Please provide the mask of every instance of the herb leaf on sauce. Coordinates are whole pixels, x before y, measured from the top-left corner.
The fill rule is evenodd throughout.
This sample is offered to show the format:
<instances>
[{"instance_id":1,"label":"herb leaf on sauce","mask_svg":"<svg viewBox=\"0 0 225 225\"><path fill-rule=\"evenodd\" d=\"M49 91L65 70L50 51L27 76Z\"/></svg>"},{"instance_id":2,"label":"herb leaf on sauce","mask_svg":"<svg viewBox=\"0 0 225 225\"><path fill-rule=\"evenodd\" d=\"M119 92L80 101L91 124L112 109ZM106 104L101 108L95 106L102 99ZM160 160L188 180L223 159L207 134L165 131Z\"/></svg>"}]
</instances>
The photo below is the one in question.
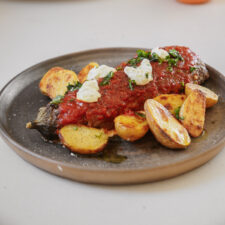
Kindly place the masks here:
<instances>
[{"instance_id":1,"label":"herb leaf on sauce","mask_svg":"<svg viewBox=\"0 0 225 225\"><path fill-rule=\"evenodd\" d=\"M151 59L150 60L155 62L159 62L159 64L162 64L163 63L163 59L160 58L159 55L154 52L154 53L151 54Z\"/></svg>"},{"instance_id":2,"label":"herb leaf on sauce","mask_svg":"<svg viewBox=\"0 0 225 225\"><path fill-rule=\"evenodd\" d=\"M132 91L134 90L133 85L137 85L136 84L135 80L130 80L128 81L129 87Z\"/></svg>"},{"instance_id":3,"label":"herb leaf on sauce","mask_svg":"<svg viewBox=\"0 0 225 225\"><path fill-rule=\"evenodd\" d=\"M168 52L170 56L179 60L183 61L184 59L183 58L177 50L173 49L170 49L172 50L168 50L170 51Z\"/></svg>"},{"instance_id":4,"label":"herb leaf on sauce","mask_svg":"<svg viewBox=\"0 0 225 225\"><path fill-rule=\"evenodd\" d=\"M100 84L100 86L103 86L109 84L110 81L114 74L111 70L107 75L108 76L105 76Z\"/></svg>"},{"instance_id":5,"label":"herb leaf on sauce","mask_svg":"<svg viewBox=\"0 0 225 225\"><path fill-rule=\"evenodd\" d=\"M55 104L56 105L61 103L63 98L65 97L61 95L57 95L50 103L51 104Z\"/></svg>"},{"instance_id":6,"label":"herb leaf on sauce","mask_svg":"<svg viewBox=\"0 0 225 225\"><path fill-rule=\"evenodd\" d=\"M67 92L70 91L72 92L73 91L80 89L80 87L83 85L78 81L73 84L68 83L70 84L67 86Z\"/></svg>"},{"instance_id":7,"label":"herb leaf on sauce","mask_svg":"<svg viewBox=\"0 0 225 225\"><path fill-rule=\"evenodd\" d=\"M190 71L191 73L195 70L197 69L194 67L190 67Z\"/></svg>"}]
</instances>

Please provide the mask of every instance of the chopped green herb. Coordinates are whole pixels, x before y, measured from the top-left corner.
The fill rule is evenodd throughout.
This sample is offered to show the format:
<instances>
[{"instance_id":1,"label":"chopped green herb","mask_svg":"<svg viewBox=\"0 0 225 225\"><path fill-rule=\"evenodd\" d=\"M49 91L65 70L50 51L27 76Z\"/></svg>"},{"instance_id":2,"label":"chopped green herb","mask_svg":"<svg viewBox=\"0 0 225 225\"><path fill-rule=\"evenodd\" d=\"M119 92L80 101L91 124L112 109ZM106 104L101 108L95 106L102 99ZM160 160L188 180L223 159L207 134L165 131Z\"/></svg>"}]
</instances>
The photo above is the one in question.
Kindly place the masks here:
<instances>
[{"instance_id":1,"label":"chopped green herb","mask_svg":"<svg viewBox=\"0 0 225 225\"><path fill-rule=\"evenodd\" d=\"M63 98L65 97L61 95L59 95L55 97L50 103L51 104L55 104L56 105L61 103Z\"/></svg>"},{"instance_id":2,"label":"chopped green herb","mask_svg":"<svg viewBox=\"0 0 225 225\"><path fill-rule=\"evenodd\" d=\"M122 67L117 67L116 70L118 71L122 70Z\"/></svg>"},{"instance_id":3,"label":"chopped green herb","mask_svg":"<svg viewBox=\"0 0 225 225\"><path fill-rule=\"evenodd\" d=\"M149 73L146 73L145 76L147 79L149 77Z\"/></svg>"},{"instance_id":4,"label":"chopped green herb","mask_svg":"<svg viewBox=\"0 0 225 225\"><path fill-rule=\"evenodd\" d=\"M151 61L158 62L160 63L158 64L162 64L163 63L163 59L160 58L159 55L154 52L154 53L151 54Z\"/></svg>"},{"instance_id":5,"label":"chopped green herb","mask_svg":"<svg viewBox=\"0 0 225 225\"><path fill-rule=\"evenodd\" d=\"M70 84L67 86L67 92L70 91L72 92L73 91L80 89L80 87L83 85L78 81L73 84L68 83Z\"/></svg>"},{"instance_id":6,"label":"chopped green herb","mask_svg":"<svg viewBox=\"0 0 225 225\"><path fill-rule=\"evenodd\" d=\"M107 76L105 76L100 84L100 86L103 86L109 84L110 81L114 74L112 71L108 73Z\"/></svg>"},{"instance_id":7,"label":"chopped green herb","mask_svg":"<svg viewBox=\"0 0 225 225\"><path fill-rule=\"evenodd\" d=\"M76 99L70 99L69 102L72 102Z\"/></svg>"},{"instance_id":8,"label":"chopped green herb","mask_svg":"<svg viewBox=\"0 0 225 225\"><path fill-rule=\"evenodd\" d=\"M195 70L197 69L194 67L190 67L190 71L191 73Z\"/></svg>"},{"instance_id":9,"label":"chopped green herb","mask_svg":"<svg viewBox=\"0 0 225 225\"><path fill-rule=\"evenodd\" d=\"M138 63L139 63L145 58L141 57L136 57L138 58L134 58L128 61L128 64L134 67L136 67Z\"/></svg>"},{"instance_id":10,"label":"chopped green herb","mask_svg":"<svg viewBox=\"0 0 225 225\"><path fill-rule=\"evenodd\" d=\"M143 118L146 118L146 115L143 113L139 112L135 112L135 114Z\"/></svg>"},{"instance_id":11,"label":"chopped green herb","mask_svg":"<svg viewBox=\"0 0 225 225\"><path fill-rule=\"evenodd\" d=\"M184 59L183 58L177 50L173 49L171 50L169 50L169 55L174 58L178 58L176 59L183 61Z\"/></svg>"},{"instance_id":12,"label":"chopped green herb","mask_svg":"<svg viewBox=\"0 0 225 225\"><path fill-rule=\"evenodd\" d=\"M174 110L175 116L178 120L179 119L179 115L180 109L182 107L179 107Z\"/></svg>"},{"instance_id":13,"label":"chopped green herb","mask_svg":"<svg viewBox=\"0 0 225 225\"><path fill-rule=\"evenodd\" d=\"M174 110L175 117L179 120L184 120L184 117L181 117L179 116L180 110L181 107L179 107Z\"/></svg>"},{"instance_id":14,"label":"chopped green herb","mask_svg":"<svg viewBox=\"0 0 225 225\"><path fill-rule=\"evenodd\" d=\"M100 138L102 135L102 133L101 133L97 135L95 135L95 137Z\"/></svg>"},{"instance_id":15,"label":"chopped green herb","mask_svg":"<svg viewBox=\"0 0 225 225\"><path fill-rule=\"evenodd\" d=\"M129 88L133 91L134 90L133 85L137 85L136 84L135 80L130 80L128 81L129 85Z\"/></svg>"},{"instance_id":16,"label":"chopped green herb","mask_svg":"<svg viewBox=\"0 0 225 225\"><path fill-rule=\"evenodd\" d=\"M78 127L74 127L73 130L77 131L78 129Z\"/></svg>"},{"instance_id":17,"label":"chopped green herb","mask_svg":"<svg viewBox=\"0 0 225 225\"><path fill-rule=\"evenodd\" d=\"M167 69L168 71L172 72L173 71L173 67L172 66L168 66Z\"/></svg>"},{"instance_id":18,"label":"chopped green herb","mask_svg":"<svg viewBox=\"0 0 225 225\"><path fill-rule=\"evenodd\" d=\"M141 50L137 50L137 53L138 57L148 58L149 57L149 53L147 51Z\"/></svg>"},{"instance_id":19,"label":"chopped green herb","mask_svg":"<svg viewBox=\"0 0 225 225\"><path fill-rule=\"evenodd\" d=\"M180 83L183 88L185 85L183 81Z\"/></svg>"}]
</instances>

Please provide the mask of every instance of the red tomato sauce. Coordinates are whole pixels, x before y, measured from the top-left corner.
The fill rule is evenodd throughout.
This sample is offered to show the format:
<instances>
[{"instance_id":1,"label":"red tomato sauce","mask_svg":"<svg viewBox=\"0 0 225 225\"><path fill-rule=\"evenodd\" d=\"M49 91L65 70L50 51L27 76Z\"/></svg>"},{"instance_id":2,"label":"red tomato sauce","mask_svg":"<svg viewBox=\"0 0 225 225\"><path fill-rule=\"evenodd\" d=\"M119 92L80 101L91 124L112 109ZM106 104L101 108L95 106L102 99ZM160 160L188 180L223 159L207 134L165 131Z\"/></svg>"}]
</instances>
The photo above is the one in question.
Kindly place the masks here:
<instances>
[{"instance_id":1,"label":"red tomato sauce","mask_svg":"<svg viewBox=\"0 0 225 225\"><path fill-rule=\"evenodd\" d=\"M164 50L176 49L184 59L184 61L178 61L177 66L174 67L172 72L168 70L168 63L164 62L160 64L157 62L151 62L153 73L153 81L152 81L145 85L133 85L133 90L130 89L128 81L129 81L129 77L122 71L127 64L123 62L120 66L122 69L114 73L114 75L108 85L100 86L102 79L98 80L101 96L98 100L98 102L90 103L83 102L76 99L77 91L67 93L64 98L62 103L59 104L58 126L60 127L69 124L84 124L89 126L98 127L112 128L114 118L121 114L131 113L136 111L143 110L143 106L145 101L150 98L153 98L160 94L179 93L183 92L183 84L193 82L193 77L189 69L196 64L198 58L196 54L191 51L190 49L185 47L172 46L170 47L165 47Z\"/></svg>"}]
</instances>

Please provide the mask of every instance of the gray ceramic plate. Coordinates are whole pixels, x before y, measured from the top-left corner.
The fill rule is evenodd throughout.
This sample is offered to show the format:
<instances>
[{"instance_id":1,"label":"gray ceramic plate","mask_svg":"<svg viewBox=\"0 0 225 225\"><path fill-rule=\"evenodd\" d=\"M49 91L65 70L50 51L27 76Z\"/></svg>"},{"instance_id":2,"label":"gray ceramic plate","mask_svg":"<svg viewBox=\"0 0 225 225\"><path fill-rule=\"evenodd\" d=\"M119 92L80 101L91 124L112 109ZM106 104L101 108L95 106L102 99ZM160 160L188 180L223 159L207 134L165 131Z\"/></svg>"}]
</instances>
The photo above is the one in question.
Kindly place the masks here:
<instances>
[{"instance_id":1,"label":"gray ceramic plate","mask_svg":"<svg viewBox=\"0 0 225 225\"><path fill-rule=\"evenodd\" d=\"M153 181L172 177L183 173L193 169L203 164L213 157L223 148L225 141L225 80L224 76L211 67L207 66L210 73L210 79L204 84L219 95L219 103L213 107L207 110L205 127L206 131L204 136L193 140L191 145L188 149L184 150L175 151L164 148L157 143L149 132L144 138L134 143L130 143L118 138L112 138L106 148L108 152L116 153L119 160L127 157L127 159L120 163L115 163L107 162L98 157L94 158L79 156L71 153L68 149L64 148L60 145L47 143L42 140L40 134L34 130L29 130L25 128L25 123L35 118L39 107L46 105L49 99L41 94L38 88L38 83L45 72L52 67L59 66L79 72L81 68L91 61L96 61L100 64L104 64L115 66L135 55L136 48L107 48L87 51L70 54L45 61L26 70L10 81L0 93L0 133L7 142L20 156L34 165L40 168L60 176L83 182L109 184L118 184L137 183Z\"/></svg>"}]
</instances>

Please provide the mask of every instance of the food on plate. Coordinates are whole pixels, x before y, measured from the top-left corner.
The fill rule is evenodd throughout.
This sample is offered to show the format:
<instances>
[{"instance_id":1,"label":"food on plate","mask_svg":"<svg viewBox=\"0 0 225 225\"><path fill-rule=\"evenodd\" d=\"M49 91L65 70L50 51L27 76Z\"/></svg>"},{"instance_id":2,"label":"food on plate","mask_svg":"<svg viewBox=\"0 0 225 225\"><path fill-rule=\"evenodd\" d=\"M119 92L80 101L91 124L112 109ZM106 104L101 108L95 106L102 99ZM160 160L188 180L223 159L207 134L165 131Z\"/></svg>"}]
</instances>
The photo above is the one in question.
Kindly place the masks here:
<instances>
[{"instance_id":1,"label":"food on plate","mask_svg":"<svg viewBox=\"0 0 225 225\"><path fill-rule=\"evenodd\" d=\"M58 139L57 130L57 117L58 111L54 104L49 104L45 107L42 107L40 108L36 119L34 121L26 123L26 128L38 130L42 135L45 140L56 140Z\"/></svg>"},{"instance_id":2,"label":"food on plate","mask_svg":"<svg viewBox=\"0 0 225 225\"><path fill-rule=\"evenodd\" d=\"M181 107L180 110L179 114L180 120L185 128L188 130L189 134L193 137L197 137L202 133L204 126L205 118L206 102L206 98L204 94L201 91L196 89L197 90L192 91L188 96Z\"/></svg>"},{"instance_id":3,"label":"food on plate","mask_svg":"<svg viewBox=\"0 0 225 225\"><path fill-rule=\"evenodd\" d=\"M186 95L182 94L163 94L161 95L160 95L154 98L154 100L160 103L168 110L173 114L175 115L176 113L176 109L182 106L183 103L186 98Z\"/></svg>"},{"instance_id":4,"label":"food on plate","mask_svg":"<svg viewBox=\"0 0 225 225\"><path fill-rule=\"evenodd\" d=\"M169 148L178 149L182 148L186 148L191 142L191 140L187 131L174 117L163 105L152 99L148 99L145 103L144 107L146 114L147 121L152 132L155 137L160 143Z\"/></svg>"},{"instance_id":5,"label":"food on plate","mask_svg":"<svg viewBox=\"0 0 225 225\"><path fill-rule=\"evenodd\" d=\"M191 92L192 94L193 90L199 90L205 95L206 99L206 108L212 107L214 105L218 102L218 95L214 93L214 92L207 88L196 84L188 83L185 86L185 94L188 96Z\"/></svg>"},{"instance_id":6,"label":"food on plate","mask_svg":"<svg viewBox=\"0 0 225 225\"><path fill-rule=\"evenodd\" d=\"M144 112L136 112L136 114L132 115L120 115L115 118L114 122L117 135L124 139L128 141L133 141L137 140L141 138L146 134L149 129L149 127L146 120Z\"/></svg>"},{"instance_id":7,"label":"food on plate","mask_svg":"<svg viewBox=\"0 0 225 225\"><path fill-rule=\"evenodd\" d=\"M82 69L79 73L78 76L78 80L79 78L80 83L84 83L84 82L86 79L90 70L96 67L99 67L99 64L95 62L91 62L83 68Z\"/></svg>"},{"instance_id":8,"label":"food on plate","mask_svg":"<svg viewBox=\"0 0 225 225\"><path fill-rule=\"evenodd\" d=\"M95 62L91 62L80 71L77 78L75 72L56 67L51 69L45 74L40 83L40 89L42 93L46 94L52 99L48 105L40 109L36 120L32 122L27 123L27 128L36 129L48 140L54 140L59 138L62 144L66 146L72 151L83 154L92 154L101 151L107 143L110 137L117 135L128 141L140 140L148 131L149 127L159 142L169 148L186 148L191 142L188 132L194 137L198 135L195 130L197 129L202 131L204 123L204 99L208 92L209 103L213 99L215 103L218 99L209 91L196 90L209 76L206 66L196 54L187 47L175 46L170 46L162 48L154 48L148 51L142 50L138 50L136 56L114 68L107 65L99 65ZM200 116L202 122L198 122L196 115ZM194 108L190 110L190 104L194 103ZM188 125L193 123L194 127L190 129ZM66 75L70 74L69 79L65 79ZM147 121L145 117L144 106L146 111ZM194 115L195 110L200 110L199 112ZM63 82L59 84L56 80Z\"/></svg>"},{"instance_id":9,"label":"food on plate","mask_svg":"<svg viewBox=\"0 0 225 225\"><path fill-rule=\"evenodd\" d=\"M104 129L101 129L93 128L81 125L77 125L71 124L73 125L67 125L63 127L59 130L59 135L61 143L67 147L72 151L82 154L91 154L96 153L100 151L104 148L108 141L108 136L105 132Z\"/></svg>"},{"instance_id":10,"label":"food on plate","mask_svg":"<svg viewBox=\"0 0 225 225\"><path fill-rule=\"evenodd\" d=\"M150 51L138 51L138 56L127 61L116 67L117 71L113 71L113 69L107 68L104 70L109 74L103 73L104 77L97 76L97 85L90 91L85 90L68 91L59 106L58 125L60 127L69 124L82 124L94 127L113 129L115 117L122 114L143 110L144 102L161 94L169 94L171 93L178 94L183 92L183 88L186 83L196 83L200 84L209 77L209 75L204 63L200 59L199 57L188 48L184 47L171 46L163 48L168 54L167 59L162 59L158 55L154 51L152 55ZM85 101L86 96L96 97L90 102ZM82 98L77 99L77 95L83 94L83 101ZM139 67L143 60L148 62ZM143 85L139 84L144 81ZM152 77L153 80L148 80Z\"/></svg>"},{"instance_id":11,"label":"food on plate","mask_svg":"<svg viewBox=\"0 0 225 225\"><path fill-rule=\"evenodd\" d=\"M40 82L39 86L40 90L43 94L48 96L52 99L53 99L57 96L63 96L67 90L67 86L69 83L73 83L77 81L79 81L75 72L71 70L67 70L60 67L53 67L55 68L51 68L43 77Z\"/></svg>"}]
</instances>

